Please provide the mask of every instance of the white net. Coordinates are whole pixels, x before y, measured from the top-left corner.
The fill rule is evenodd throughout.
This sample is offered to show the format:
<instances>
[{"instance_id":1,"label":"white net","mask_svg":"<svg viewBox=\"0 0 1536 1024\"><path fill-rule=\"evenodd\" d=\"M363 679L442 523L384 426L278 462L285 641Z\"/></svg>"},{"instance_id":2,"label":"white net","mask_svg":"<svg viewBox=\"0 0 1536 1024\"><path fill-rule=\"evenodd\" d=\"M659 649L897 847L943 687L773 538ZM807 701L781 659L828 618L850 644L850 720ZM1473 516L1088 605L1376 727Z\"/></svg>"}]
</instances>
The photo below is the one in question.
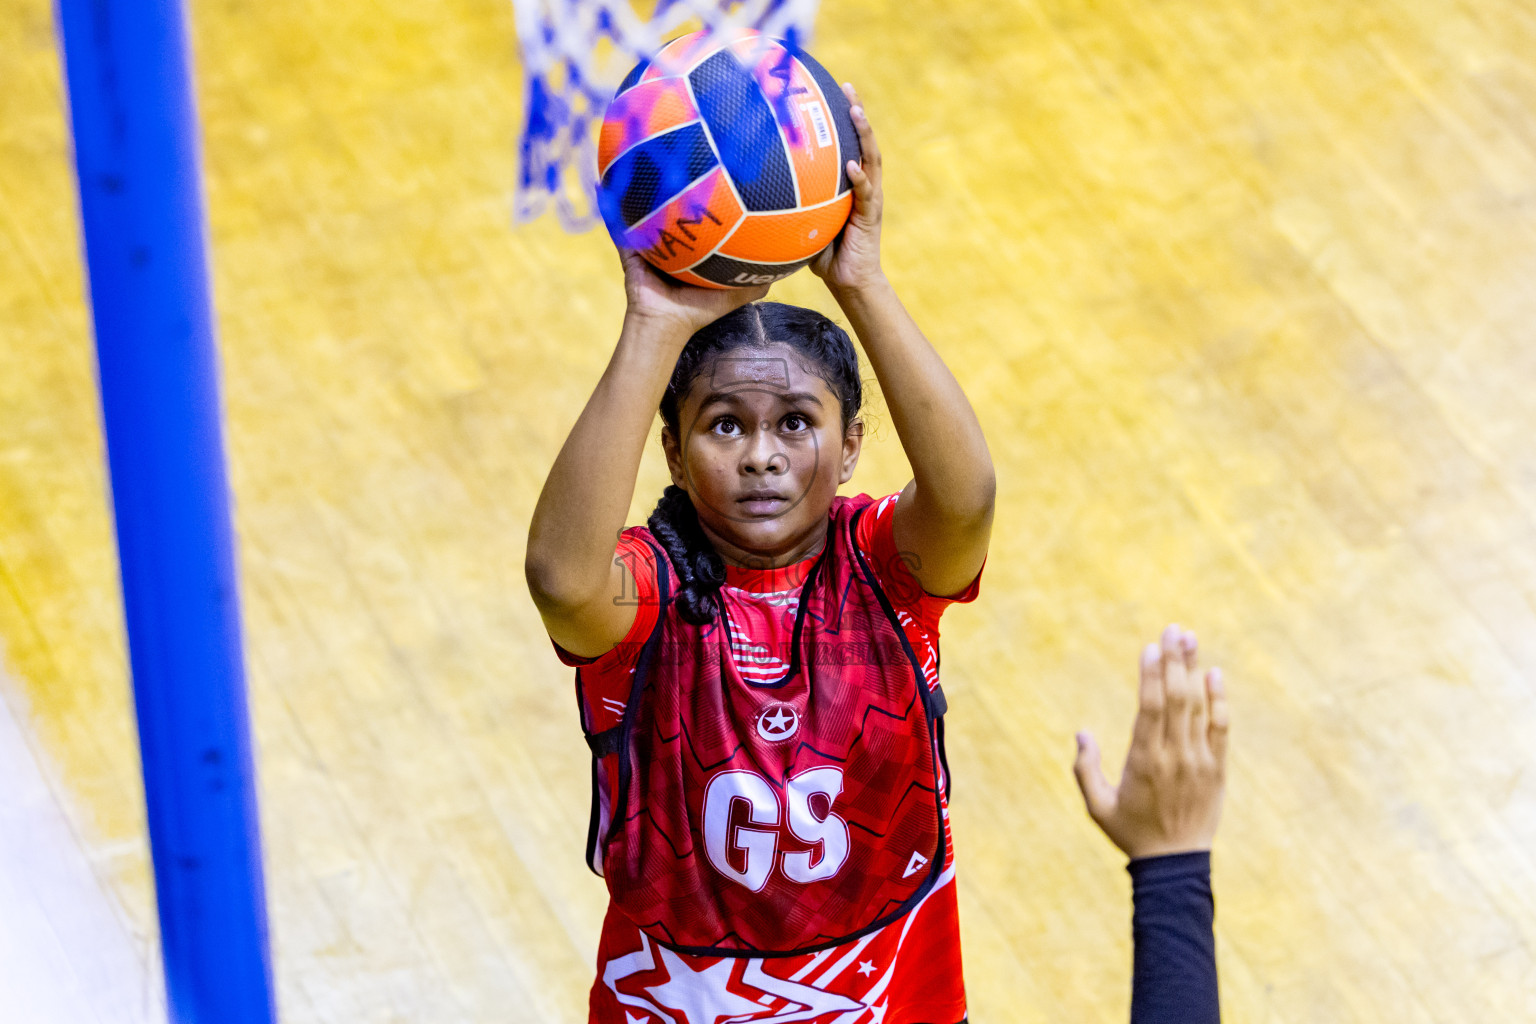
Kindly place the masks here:
<instances>
[{"instance_id":1,"label":"white net","mask_svg":"<svg viewBox=\"0 0 1536 1024\"><path fill-rule=\"evenodd\" d=\"M526 114L521 139L514 217L517 223L531 221L553 205L563 227L572 232L586 231L600 221L595 205L597 128L622 77L639 61L651 59L666 41L686 31L703 29L714 33L752 27L770 38L789 38L802 47L808 43L819 0L536 0L515 0L514 8L524 70Z\"/></svg>"}]
</instances>

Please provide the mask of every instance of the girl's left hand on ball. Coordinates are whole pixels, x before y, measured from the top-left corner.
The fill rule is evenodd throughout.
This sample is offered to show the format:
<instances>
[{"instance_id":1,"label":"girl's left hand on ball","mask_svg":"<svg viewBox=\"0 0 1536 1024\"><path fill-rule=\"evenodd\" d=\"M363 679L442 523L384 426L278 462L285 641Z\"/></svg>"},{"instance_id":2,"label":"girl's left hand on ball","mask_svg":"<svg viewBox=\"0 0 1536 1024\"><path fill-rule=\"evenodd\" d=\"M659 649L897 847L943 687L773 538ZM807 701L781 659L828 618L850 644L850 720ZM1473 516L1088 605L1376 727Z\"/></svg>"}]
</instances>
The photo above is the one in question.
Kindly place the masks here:
<instances>
[{"instance_id":1,"label":"girl's left hand on ball","mask_svg":"<svg viewBox=\"0 0 1536 1024\"><path fill-rule=\"evenodd\" d=\"M851 116L861 146L862 162L849 160L846 169L854 192L851 216L839 237L812 261L810 268L833 289L855 289L877 282L882 275L879 250L881 220L883 203L881 155L862 103L852 85L846 83L843 88L851 106Z\"/></svg>"}]
</instances>

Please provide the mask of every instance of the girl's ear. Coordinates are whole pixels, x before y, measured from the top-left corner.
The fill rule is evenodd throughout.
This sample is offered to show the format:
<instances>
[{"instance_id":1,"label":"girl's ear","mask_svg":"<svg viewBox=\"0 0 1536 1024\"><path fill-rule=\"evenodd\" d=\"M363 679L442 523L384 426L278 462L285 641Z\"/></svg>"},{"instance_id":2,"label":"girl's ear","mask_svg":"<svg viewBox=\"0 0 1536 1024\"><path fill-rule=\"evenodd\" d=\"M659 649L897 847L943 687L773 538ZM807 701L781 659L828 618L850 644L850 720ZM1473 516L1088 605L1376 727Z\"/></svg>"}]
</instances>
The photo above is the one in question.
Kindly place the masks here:
<instances>
[{"instance_id":1,"label":"girl's ear","mask_svg":"<svg viewBox=\"0 0 1536 1024\"><path fill-rule=\"evenodd\" d=\"M686 491L686 474L684 469L682 455L678 439L670 427L663 425L661 440L672 483L676 486Z\"/></svg>"},{"instance_id":2,"label":"girl's ear","mask_svg":"<svg viewBox=\"0 0 1536 1024\"><path fill-rule=\"evenodd\" d=\"M861 418L855 418L844 431L839 483L846 483L851 480L860 455L864 433L864 424Z\"/></svg>"}]
</instances>

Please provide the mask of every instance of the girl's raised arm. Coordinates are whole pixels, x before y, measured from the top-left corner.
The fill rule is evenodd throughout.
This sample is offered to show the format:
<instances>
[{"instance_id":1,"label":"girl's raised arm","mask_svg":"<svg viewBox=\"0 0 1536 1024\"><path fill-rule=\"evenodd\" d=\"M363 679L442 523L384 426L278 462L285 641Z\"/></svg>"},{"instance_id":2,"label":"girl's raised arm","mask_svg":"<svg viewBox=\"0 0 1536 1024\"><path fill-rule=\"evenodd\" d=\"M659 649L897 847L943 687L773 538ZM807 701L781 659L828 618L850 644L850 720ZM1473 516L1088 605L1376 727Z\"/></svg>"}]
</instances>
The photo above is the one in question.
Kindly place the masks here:
<instances>
[{"instance_id":1,"label":"girl's raised arm","mask_svg":"<svg viewBox=\"0 0 1536 1024\"><path fill-rule=\"evenodd\" d=\"M948 596L965 588L981 569L989 543L995 496L995 473L978 419L957 381L901 303L880 266L879 242L882 205L881 158L870 124L852 86L845 86L863 153L862 165L850 160L847 170L855 193L851 219L837 243L818 256L811 268L825 281L854 328L881 385L899 437L915 474L894 511L894 540L926 592Z\"/></svg>"},{"instance_id":2,"label":"girl's raised arm","mask_svg":"<svg viewBox=\"0 0 1536 1024\"><path fill-rule=\"evenodd\" d=\"M657 409L681 350L695 331L736 308L765 295L766 287L721 291L670 284L649 268L634 251L622 251L627 302L624 324L612 358L550 470L530 524L525 570L530 592L551 638L567 651L586 658L601 655L621 641L635 619L635 605L613 600L618 595L634 592L624 566L615 559L615 545L632 500L641 455Z\"/></svg>"}]
</instances>

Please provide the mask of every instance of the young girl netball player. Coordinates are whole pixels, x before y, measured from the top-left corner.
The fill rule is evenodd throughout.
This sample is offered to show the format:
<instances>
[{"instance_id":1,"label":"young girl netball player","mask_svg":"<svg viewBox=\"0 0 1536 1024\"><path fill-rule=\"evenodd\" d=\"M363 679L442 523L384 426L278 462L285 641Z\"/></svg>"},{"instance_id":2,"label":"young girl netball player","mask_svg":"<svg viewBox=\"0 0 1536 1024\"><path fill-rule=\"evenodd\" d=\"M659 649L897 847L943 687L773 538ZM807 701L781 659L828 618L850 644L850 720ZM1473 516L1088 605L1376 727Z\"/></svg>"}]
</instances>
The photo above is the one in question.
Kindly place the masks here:
<instances>
[{"instance_id":1,"label":"young girl netball player","mask_svg":"<svg viewBox=\"0 0 1536 1024\"><path fill-rule=\"evenodd\" d=\"M994 471L974 412L879 270L880 158L867 120L849 88L865 165L850 164L855 210L840 243L813 264L854 326L885 391L915 478L898 496L838 498L860 455L860 376L848 335L816 312L756 301L766 289L723 292L669 286L630 251L623 254L628 310L615 354L550 472L530 529L527 569L532 593L563 660L578 667L578 699L595 769L588 860L611 888L589 1008L592 1022L699 1024L748 1021L945 1024L966 1016L947 816L937 624L947 604L973 599L990 534ZM1121 784L1107 782L1091 735L1080 735L1077 774L1091 817L1132 860L1136 960L1131 1024L1219 1023L1208 855L1223 793L1228 710L1218 669L1199 679L1194 635L1173 625L1142 653L1140 707ZM672 481L646 527L618 532L630 502L645 436L659 402Z\"/></svg>"},{"instance_id":2,"label":"young girl netball player","mask_svg":"<svg viewBox=\"0 0 1536 1024\"><path fill-rule=\"evenodd\" d=\"M767 289L709 290L668 284L631 252L623 253L628 312L613 356L551 470L531 523L526 569L535 601L563 660L576 666L582 723L595 758L589 864L605 876L611 894L590 1001L592 1022L883 1021L887 1024L954 1024L966 1016L947 813L938 648L938 621L948 604L974 599L989 540L996 482L978 420L955 379L907 313L880 268L881 160L866 117L849 89L864 160L848 167L856 199L842 239L813 263L855 330L881 385L915 477L898 496L839 498L835 491L852 477L862 442L858 365L848 334L816 312L759 300ZM653 412L659 405L665 425L662 440L672 480L646 527L622 530Z\"/></svg>"}]
</instances>

